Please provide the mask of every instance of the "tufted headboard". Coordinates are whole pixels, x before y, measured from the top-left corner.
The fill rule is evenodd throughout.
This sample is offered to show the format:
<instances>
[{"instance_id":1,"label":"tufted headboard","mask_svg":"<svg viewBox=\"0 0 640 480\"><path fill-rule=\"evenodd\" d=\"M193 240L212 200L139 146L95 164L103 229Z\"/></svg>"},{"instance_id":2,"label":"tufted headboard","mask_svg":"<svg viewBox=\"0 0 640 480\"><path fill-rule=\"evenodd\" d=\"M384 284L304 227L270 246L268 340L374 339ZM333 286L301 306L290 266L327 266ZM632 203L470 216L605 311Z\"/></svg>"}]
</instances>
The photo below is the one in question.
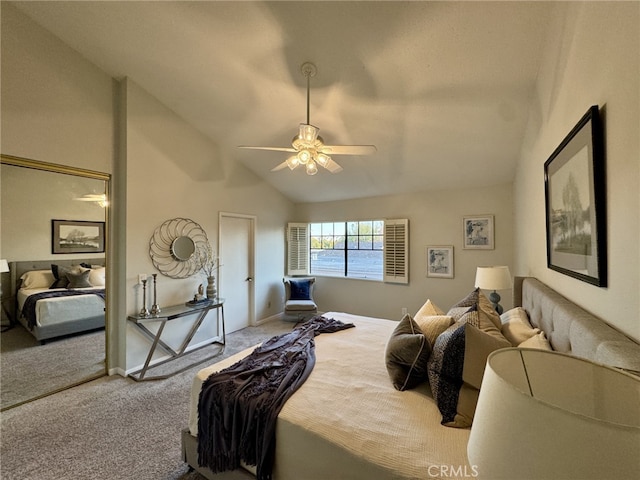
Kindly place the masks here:
<instances>
[{"instance_id":1,"label":"tufted headboard","mask_svg":"<svg viewBox=\"0 0 640 480\"><path fill-rule=\"evenodd\" d=\"M640 373L640 345L606 323L602 320L581 308L538 280L532 277L514 277L514 305L523 307L527 312L533 326L542 329L547 336L554 350L584 358L600 363Z\"/></svg>"}]
</instances>

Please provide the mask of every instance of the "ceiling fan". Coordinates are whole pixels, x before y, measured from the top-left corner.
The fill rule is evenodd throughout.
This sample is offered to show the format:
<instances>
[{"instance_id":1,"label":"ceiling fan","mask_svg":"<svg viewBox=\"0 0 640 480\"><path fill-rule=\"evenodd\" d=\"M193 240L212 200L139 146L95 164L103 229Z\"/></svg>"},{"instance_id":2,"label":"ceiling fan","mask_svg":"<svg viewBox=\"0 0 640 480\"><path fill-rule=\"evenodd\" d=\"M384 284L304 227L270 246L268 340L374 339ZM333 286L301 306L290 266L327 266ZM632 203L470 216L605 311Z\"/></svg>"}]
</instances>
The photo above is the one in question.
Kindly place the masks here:
<instances>
[{"instance_id":1,"label":"ceiling fan","mask_svg":"<svg viewBox=\"0 0 640 480\"><path fill-rule=\"evenodd\" d=\"M310 124L309 116L310 94L310 78L316 75L317 71L316 67L313 63L307 62L301 66L301 71L307 80L307 112L306 123L301 123L299 127L299 133L293 137L291 147L243 146L238 148L288 152L294 154L270 171L277 171L287 167L292 170L300 165L304 166L308 175L315 175L318 171L318 164L332 173L338 173L343 169L330 157L334 155L367 155L375 153L378 149L373 145L325 145L323 138L318 134L319 128Z\"/></svg>"}]
</instances>

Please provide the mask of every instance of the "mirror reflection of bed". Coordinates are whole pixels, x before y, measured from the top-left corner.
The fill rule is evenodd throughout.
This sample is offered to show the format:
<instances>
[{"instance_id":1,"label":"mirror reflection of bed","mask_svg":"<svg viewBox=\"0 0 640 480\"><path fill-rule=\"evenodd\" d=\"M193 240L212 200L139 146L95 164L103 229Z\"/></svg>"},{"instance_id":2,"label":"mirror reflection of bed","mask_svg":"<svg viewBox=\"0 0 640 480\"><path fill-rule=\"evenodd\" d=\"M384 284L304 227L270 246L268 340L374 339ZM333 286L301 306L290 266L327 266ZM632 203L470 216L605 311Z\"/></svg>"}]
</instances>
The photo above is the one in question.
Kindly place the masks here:
<instances>
[{"instance_id":1,"label":"mirror reflection of bed","mask_svg":"<svg viewBox=\"0 0 640 480\"><path fill-rule=\"evenodd\" d=\"M52 254L52 219L104 222L106 218L105 201L76 201L89 195L101 196L108 192L108 175L65 167L58 170L57 166L2 155L1 176L0 256L9 262L11 272L2 273L2 332L0 336L0 360L2 364L0 383L1 396L0 409L3 410L106 374L105 301L105 252ZM20 314L25 297L17 293L18 286L26 287L23 280L28 277L33 282L26 291L53 297L45 300L53 302L45 310L50 312L50 318L39 317L34 327L30 328L28 319ZM63 286L59 284L53 290L54 268L58 274L69 271L69 275L64 277L73 279L74 284ZM75 299L61 298L68 290L75 290ZM96 291L90 295L79 295L86 290ZM43 309L39 306L38 315L43 315ZM73 306L64 306L67 301L71 301Z\"/></svg>"}]
</instances>

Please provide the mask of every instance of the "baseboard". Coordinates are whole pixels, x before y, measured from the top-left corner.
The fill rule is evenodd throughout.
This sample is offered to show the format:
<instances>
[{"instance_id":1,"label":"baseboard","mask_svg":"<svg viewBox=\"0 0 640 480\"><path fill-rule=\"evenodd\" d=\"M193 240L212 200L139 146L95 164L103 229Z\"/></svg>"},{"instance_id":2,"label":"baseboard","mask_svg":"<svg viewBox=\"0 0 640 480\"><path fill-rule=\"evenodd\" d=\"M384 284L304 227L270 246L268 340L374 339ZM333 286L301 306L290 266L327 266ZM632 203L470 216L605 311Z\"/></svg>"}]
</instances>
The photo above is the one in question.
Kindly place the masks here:
<instances>
[{"instance_id":1,"label":"baseboard","mask_svg":"<svg viewBox=\"0 0 640 480\"><path fill-rule=\"evenodd\" d=\"M283 314L281 311L280 313L264 318L255 322L255 326L257 326L272 320L280 320L283 318Z\"/></svg>"},{"instance_id":2,"label":"baseboard","mask_svg":"<svg viewBox=\"0 0 640 480\"><path fill-rule=\"evenodd\" d=\"M127 377L127 374L124 369L123 369L119 367L115 367L117 368L112 368L108 370L107 374L110 376L117 375L119 375L123 377Z\"/></svg>"}]
</instances>

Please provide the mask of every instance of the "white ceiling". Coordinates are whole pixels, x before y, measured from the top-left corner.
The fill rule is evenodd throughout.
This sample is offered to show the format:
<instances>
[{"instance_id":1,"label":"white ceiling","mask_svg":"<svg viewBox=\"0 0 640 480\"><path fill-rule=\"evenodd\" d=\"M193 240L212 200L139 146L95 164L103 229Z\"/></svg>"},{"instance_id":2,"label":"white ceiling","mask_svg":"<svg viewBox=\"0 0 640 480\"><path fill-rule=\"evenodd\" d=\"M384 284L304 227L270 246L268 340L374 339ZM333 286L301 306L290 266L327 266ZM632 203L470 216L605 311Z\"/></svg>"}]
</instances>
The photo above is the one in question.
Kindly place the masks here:
<instances>
[{"instance_id":1,"label":"white ceiling","mask_svg":"<svg viewBox=\"0 0 640 480\"><path fill-rule=\"evenodd\" d=\"M314 2L74 2L16 2L17 7L113 77L129 77L210 138L222 157L242 163L295 202L316 202L457 187L497 185L512 181L530 109L545 33L551 17L553 2ZM289 146L298 126L306 120L306 81L299 68L307 60L316 64L319 72L311 81L311 118L328 144L376 144L378 151L373 157L341 156L335 158L345 170L334 175L323 169L313 178L300 169L269 172L287 157L286 153L237 149L238 145Z\"/></svg>"}]
</instances>

